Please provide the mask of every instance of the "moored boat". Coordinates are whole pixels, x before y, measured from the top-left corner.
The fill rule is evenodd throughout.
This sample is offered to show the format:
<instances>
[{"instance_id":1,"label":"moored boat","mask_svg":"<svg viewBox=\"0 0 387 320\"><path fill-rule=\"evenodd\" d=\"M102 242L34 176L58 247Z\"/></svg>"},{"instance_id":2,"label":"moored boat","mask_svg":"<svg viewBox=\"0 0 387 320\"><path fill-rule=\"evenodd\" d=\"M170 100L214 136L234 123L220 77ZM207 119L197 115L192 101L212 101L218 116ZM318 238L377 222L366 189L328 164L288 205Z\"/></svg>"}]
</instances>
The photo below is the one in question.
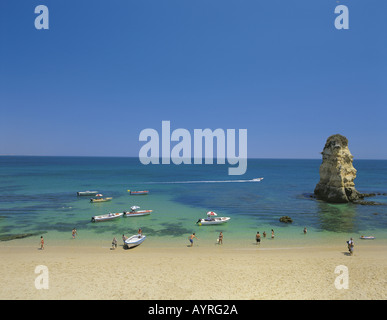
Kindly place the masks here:
<instances>
[{"instance_id":1,"label":"moored boat","mask_svg":"<svg viewBox=\"0 0 387 320\"><path fill-rule=\"evenodd\" d=\"M111 201L112 199L112 197L108 197L106 198L92 198L91 197L90 202L96 203L103 202Z\"/></svg>"},{"instance_id":2,"label":"moored boat","mask_svg":"<svg viewBox=\"0 0 387 320\"><path fill-rule=\"evenodd\" d=\"M139 216L150 215L150 213L154 210L137 210L141 208L137 206L132 206L130 211L126 212L126 211L123 212L124 216L131 217L135 216Z\"/></svg>"},{"instance_id":3,"label":"moored boat","mask_svg":"<svg viewBox=\"0 0 387 320\"><path fill-rule=\"evenodd\" d=\"M138 191L133 191L129 190L127 191L131 194L129 195L146 195L150 192L146 190Z\"/></svg>"},{"instance_id":4,"label":"moored boat","mask_svg":"<svg viewBox=\"0 0 387 320\"><path fill-rule=\"evenodd\" d=\"M217 217L217 215L216 213L211 211L212 212L207 212L207 218L200 219L196 222L199 226L206 225L215 225L222 224L227 222L232 218L228 217Z\"/></svg>"},{"instance_id":5,"label":"moored boat","mask_svg":"<svg viewBox=\"0 0 387 320\"><path fill-rule=\"evenodd\" d=\"M94 196L98 194L100 192L96 191L80 191L82 192L77 192L77 196Z\"/></svg>"},{"instance_id":6,"label":"moored boat","mask_svg":"<svg viewBox=\"0 0 387 320\"><path fill-rule=\"evenodd\" d=\"M96 216L93 216L91 219L92 222L99 222L112 220L120 217L123 216L123 213L110 213L108 214Z\"/></svg>"},{"instance_id":7,"label":"moored boat","mask_svg":"<svg viewBox=\"0 0 387 320\"><path fill-rule=\"evenodd\" d=\"M376 238L373 236L361 236L360 239L368 240L372 240Z\"/></svg>"},{"instance_id":8,"label":"moored boat","mask_svg":"<svg viewBox=\"0 0 387 320\"><path fill-rule=\"evenodd\" d=\"M141 244L146 238L146 236L142 234L137 234L135 235L134 235L125 240L125 244L128 248L132 248L137 246Z\"/></svg>"}]
</instances>

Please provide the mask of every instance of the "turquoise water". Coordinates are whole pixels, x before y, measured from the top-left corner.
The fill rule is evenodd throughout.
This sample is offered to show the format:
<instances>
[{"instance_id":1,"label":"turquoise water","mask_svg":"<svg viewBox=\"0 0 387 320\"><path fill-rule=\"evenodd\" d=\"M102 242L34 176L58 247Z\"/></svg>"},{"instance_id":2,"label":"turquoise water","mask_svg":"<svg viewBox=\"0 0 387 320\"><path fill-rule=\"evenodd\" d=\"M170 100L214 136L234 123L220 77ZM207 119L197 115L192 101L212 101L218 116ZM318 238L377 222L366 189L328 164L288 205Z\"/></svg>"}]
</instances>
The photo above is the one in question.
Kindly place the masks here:
<instances>
[{"instance_id":1,"label":"turquoise water","mask_svg":"<svg viewBox=\"0 0 387 320\"><path fill-rule=\"evenodd\" d=\"M11 240L12 243L37 242L42 233L47 243L67 244L72 242L71 231L75 227L79 233L75 241L79 243L109 246L113 237L121 238L122 234L130 235L136 233L140 227L148 237L147 246L184 246L188 244L187 238L190 233L196 232L201 246L213 245L220 231L224 233L224 245L253 246L256 232L266 231L268 237L261 242L267 246L301 246L343 241L351 236L374 235L377 242L387 240L387 196L382 195L367 199L385 204L381 206L366 206L351 204L328 204L308 197L319 180L319 160L249 159L247 173L242 176L227 176L228 165L142 165L137 158L79 157L25 157L1 156L0 161L0 236L30 233L35 234L22 240ZM361 192L387 192L387 160L356 160L353 165L357 169L356 188ZM154 210L150 216L125 218L101 223L91 223L91 216L114 212L128 211L132 205ZM199 226L194 223L208 211L216 211L218 215L232 217L229 223L219 226ZM76 197L76 191L97 190L105 196L114 197L110 203L90 203L89 197ZM149 190L151 194L144 196L129 196L128 190ZM284 215L290 216L294 222L290 224L279 223L279 218ZM259 177L265 177L260 183L247 181ZM270 239L270 229L275 230L275 240ZM302 234L305 226L308 230L307 235Z\"/></svg>"}]
</instances>

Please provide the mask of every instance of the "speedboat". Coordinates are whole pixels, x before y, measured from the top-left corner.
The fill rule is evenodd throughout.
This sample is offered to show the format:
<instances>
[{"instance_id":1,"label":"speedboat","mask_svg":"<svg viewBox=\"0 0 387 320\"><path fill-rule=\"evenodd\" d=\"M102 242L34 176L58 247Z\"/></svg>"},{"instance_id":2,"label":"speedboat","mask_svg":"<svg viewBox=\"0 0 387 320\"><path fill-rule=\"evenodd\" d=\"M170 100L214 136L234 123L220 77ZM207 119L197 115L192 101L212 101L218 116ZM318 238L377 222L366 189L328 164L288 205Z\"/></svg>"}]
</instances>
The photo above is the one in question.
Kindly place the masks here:
<instances>
[{"instance_id":1,"label":"speedboat","mask_svg":"<svg viewBox=\"0 0 387 320\"><path fill-rule=\"evenodd\" d=\"M111 201L112 199L112 197L109 197L105 198L92 198L91 197L90 202L96 203L100 202L104 202Z\"/></svg>"},{"instance_id":2,"label":"speedboat","mask_svg":"<svg viewBox=\"0 0 387 320\"><path fill-rule=\"evenodd\" d=\"M112 220L120 217L123 216L123 213L110 213L108 214L96 216L93 216L91 219L92 222L99 222Z\"/></svg>"},{"instance_id":3,"label":"speedboat","mask_svg":"<svg viewBox=\"0 0 387 320\"><path fill-rule=\"evenodd\" d=\"M146 236L142 234L137 234L135 235L134 235L125 240L125 244L128 248L132 248L137 246L141 244L146 238Z\"/></svg>"},{"instance_id":4,"label":"speedboat","mask_svg":"<svg viewBox=\"0 0 387 320\"><path fill-rule=\"evenodd\" d=\"M211 211L212 212L207 212L207 218L201 219L200 219L196 222L199 226L206 225L215 225L222 224L227 222L232 218L228 217L217 217L217 215L216 213Z\"/></svg>"},{"instance_id":5,"label":"speedboat","mask_svg":"<svg viewBox=\"0 0 387 320\"><path fill-rule=\"evenodd\" d=\"M129 195L146 195L150 192L146 190L140 191L133 191L129 190L127 191L131 194Z\"/></svg>"},{"instance_id":6,"label":"speedboat","mask_svg":"<svg viewBox=\"0 0 387 320\"><path fill-rule=\"evenodd\" d=\"M150 213L154 210L136 210L141 208L137 206L132 206L131 209L132 210L127 212L125 211L123 212L124 216L131 217L135 216L139 216L150 215Z\"/></svg>"},{"instance_id":7,"label":"speedboat","mask_svg":"<svg viewBox=\"0 0 387 320\"><path fill-rule=\"evenodd\" d=\"M255 178L250 181L258 182L264 179L263 177L261 178Z\"/></svg>"},{"instance_id":8,"label":"speedboat","mask_svg":"<svg viewBox=\"0 0 387 320\"><path fill-rule=\"evenodd\" d=\"M371 240L375 239L375 237L373 236L361 236L360 239Z\"/></svg>"},{"instance_id":9,"label":"speedboat","mask_svg":"<svg viewBox=\"0 0 387 320\"><path fill-rule=\"evenodd\" d=\"M100 192L96 191L80 191L82 192L77 192L77 196L94 196L98 194Z\"/></svg>"}]
</instances>

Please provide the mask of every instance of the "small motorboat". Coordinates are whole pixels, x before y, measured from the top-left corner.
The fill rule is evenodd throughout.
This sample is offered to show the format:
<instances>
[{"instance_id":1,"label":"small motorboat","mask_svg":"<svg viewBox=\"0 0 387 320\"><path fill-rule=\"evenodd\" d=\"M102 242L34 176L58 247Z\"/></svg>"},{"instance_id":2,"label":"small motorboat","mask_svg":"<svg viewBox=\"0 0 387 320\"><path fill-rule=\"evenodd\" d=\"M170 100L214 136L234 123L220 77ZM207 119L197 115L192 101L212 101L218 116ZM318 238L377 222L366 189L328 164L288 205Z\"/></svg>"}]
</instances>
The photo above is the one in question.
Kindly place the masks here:
<instances>
[{"instance_id":1,"label":"small motorboat","mask_svg":"<svg viewBox=\"0 0 387 320\"><path fill-rule=\"evenodd\" d=\"M137 206L132 206L130 211L126 212L126 211L123 212L124 216L131 217L135 216L139 216L150 215L150 213L154 210L137 210L141 208Z\"/></svg>"},{"instance_id":2,"label":"small motorboat","mask_svg":"<svg viewBox=\"0 0 387 320\"><path fill-rule=\"evenodd\" d=\"M129 195L146 195L150 192L146 190L140 191L133 191L129 190L127 191L131 194Z\"/></svg>"},{"instance_id":3,"label":"small motorboat","mask_svg":"<svg viewBox=\"0 0 387 320\"><path fill-rule=\"evenodd\" d=\"M361 236L360 239L371 240L375 239L375 237L373 236Z\"/></svg>"},{"instance_id":4,"label":"small motorboat","mask_svg":"<svg viewBox=\"0 0 387 320\"><path fill-rule=\"evenodd\" d=\"M93 216L91 219L92 222L100 222L112 220L120 217L123 216L123 213L110 213L108 214L96 216Z\"/></svg>"},{"instance_id":5,"label":"small motorboat","mask_svg":"<svg viewBox=\"0 0 387 320\"><path fill-rule=\"evenodd\" d=\"M107 197L105 198L92 198L91 197L90 202L95 203L103 202L107 202L112 200L112 197Z\"/></svg>"},{"instance_id":6,"label":"small motorboat","mask_svg":"<svg viewBox=\"0 0 387 320\"><path fill-rule=\"evenodd\" d=\"M98 194L100 192L96 191L80 191L82 192L77 192L77 196L94 196Z\"/></svg>"},{"instance_id":7,"label":"small motorboat","mask_svg":"<svg viewBox=\"0 0 387 320\"><path fill-rule=\"evenodd\" d=\"M255 178L250 181L258 182L264 179L263 177L261 178Z\"/></svg>"},{"instance_id":8,"label":"small motorboat","mask_svg":"<svg viewBox=\"0 0 387 320\"><path fill-rule=\"evenodd\" d=\"M222 224L227 222L232 218L228 217L217 217L217 215L215 212L209 211L211 212L207 212L207 218L201 219L200 219L196 222L199 226L206 225L215 225Z\"/></svg>"},{"instance_id":9,"label":"small motorboat","mask_svg":"<svg viewBox=\"0 0 387 320\"><path fill-rule=\"evenodd\" d=\"M125 244L127 247L128 248L132 248L137 246L141 244L146 238L146 236L142 234L138 234L134 235L125 240Z\"/></svg>"}]
</instances>

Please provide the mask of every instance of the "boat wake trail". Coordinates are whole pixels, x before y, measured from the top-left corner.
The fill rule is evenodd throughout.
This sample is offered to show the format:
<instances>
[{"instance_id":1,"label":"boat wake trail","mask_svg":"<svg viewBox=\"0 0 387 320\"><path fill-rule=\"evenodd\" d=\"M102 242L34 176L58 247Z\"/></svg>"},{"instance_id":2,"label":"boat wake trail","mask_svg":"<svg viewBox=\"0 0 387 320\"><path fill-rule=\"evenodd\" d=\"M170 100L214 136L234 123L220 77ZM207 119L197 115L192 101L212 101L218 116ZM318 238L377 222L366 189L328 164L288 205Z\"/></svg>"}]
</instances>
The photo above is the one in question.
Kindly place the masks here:
<instances>
[{"instance_id":1,"label":"boat wake trail","mask_svg":"<svg viewBox=\"0 0 387 320\"><path fill-rule=\"evenodd\" d=\"M159 182L148 182L148 184L183 184L202 183L235 183L254 182L259 182L264 179L262 178L254 178L256 179L242 180L212 180L194 181L196 180L190 181L177 181Z\"/></svg>"}]
</instances>

